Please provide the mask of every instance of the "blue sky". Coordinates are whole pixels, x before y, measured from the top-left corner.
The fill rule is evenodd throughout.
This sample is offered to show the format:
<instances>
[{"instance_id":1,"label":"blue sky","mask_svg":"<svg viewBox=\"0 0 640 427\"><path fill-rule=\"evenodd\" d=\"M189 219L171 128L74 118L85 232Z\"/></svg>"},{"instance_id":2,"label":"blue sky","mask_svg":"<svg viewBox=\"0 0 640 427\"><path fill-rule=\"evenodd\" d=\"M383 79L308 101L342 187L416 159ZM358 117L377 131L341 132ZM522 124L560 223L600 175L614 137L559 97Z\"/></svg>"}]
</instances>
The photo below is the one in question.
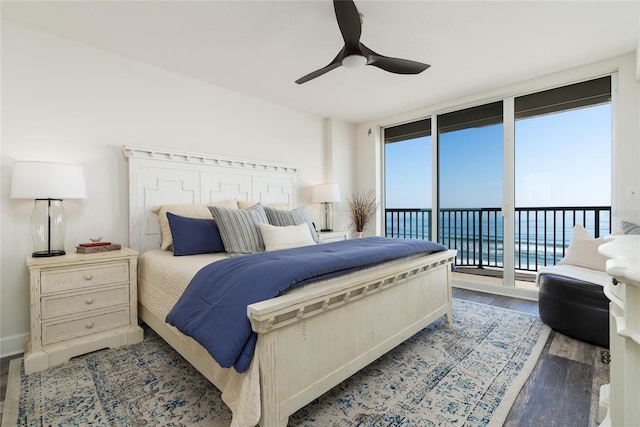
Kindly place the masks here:
<instances>
[{"instance_id":1,"label":"blue sky","mask_svg":"<svg viewBox=\"0 0 640 427\"><path fill-rule=\"evenodd\" d=\"M611 105L598 106L516 121L516 207L544 206L608 206L611 202ZM441 136L440 158L441 204L442 208L489 207L502 207L503 189L503 129L502 124L447 133ZM386 206L390 208L431 208L431 136L387 145L385 153L386 173Z\"/></svg>"}]
</instances>

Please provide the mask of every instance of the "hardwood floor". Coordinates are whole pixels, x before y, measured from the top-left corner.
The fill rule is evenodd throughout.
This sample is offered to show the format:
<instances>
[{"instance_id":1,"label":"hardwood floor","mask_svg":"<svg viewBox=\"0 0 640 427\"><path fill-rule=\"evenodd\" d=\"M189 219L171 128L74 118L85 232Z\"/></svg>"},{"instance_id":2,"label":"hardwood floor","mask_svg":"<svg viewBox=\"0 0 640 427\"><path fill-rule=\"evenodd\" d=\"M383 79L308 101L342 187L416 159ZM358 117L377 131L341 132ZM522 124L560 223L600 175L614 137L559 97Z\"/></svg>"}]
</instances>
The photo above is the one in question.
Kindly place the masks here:
<instances>
[{"instance_id":1,"label":"hardwood floor","mask_svg":"<svg viewBox=\"0 0 640 427\"><path fill-rule=\"evenodd\" d=\"M601 360L601 351L605 349L581 342L552 331L541 356L534 370L518 396L505 422L505 426L526 427L530 426L561 427L597 427L598 394L600 385L609 383L609 366ZM537 302L467 290L454 288L453 297L537 315L539 314ZM9 361L19 355L0 359L0 402L4 403L8 372Z\"/></svg>"},{"instance_id":2,"label":"hardwood floor","mask_svg":"<svg viewBox=\"0 0 640 427\"><path fill-rule=\"evenodd\" d=\"M0 427L1 427L2 423L2 414L4 410L4 403L6 392L7 382L8 378L9 364L11 360L23 356L20 354L15 355L7 357L0 359Z\"/></svg>"}]
</instances>

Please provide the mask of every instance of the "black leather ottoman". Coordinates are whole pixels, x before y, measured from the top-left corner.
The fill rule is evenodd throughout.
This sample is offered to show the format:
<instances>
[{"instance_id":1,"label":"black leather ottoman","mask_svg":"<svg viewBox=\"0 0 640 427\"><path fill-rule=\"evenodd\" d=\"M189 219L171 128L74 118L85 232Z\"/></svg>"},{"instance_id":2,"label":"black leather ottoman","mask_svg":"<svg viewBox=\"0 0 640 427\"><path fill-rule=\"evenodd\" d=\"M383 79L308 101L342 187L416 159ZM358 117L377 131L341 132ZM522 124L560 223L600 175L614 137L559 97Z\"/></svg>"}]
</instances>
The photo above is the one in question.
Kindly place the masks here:
<instances>
[{"instance_id":1,"label":"black leather ottoman","mask_svg":"<svg viewBox=\"0 0 640 427\"><path fill-rule=\"evenodd\" d=\"M538 279L539 291L539 310L542 321L556 331L579 340L603 347L609 347L609 301L604 294L602 286L587 282L563 276L545 273L540 275Z\"/></svg>"}]
</instances>

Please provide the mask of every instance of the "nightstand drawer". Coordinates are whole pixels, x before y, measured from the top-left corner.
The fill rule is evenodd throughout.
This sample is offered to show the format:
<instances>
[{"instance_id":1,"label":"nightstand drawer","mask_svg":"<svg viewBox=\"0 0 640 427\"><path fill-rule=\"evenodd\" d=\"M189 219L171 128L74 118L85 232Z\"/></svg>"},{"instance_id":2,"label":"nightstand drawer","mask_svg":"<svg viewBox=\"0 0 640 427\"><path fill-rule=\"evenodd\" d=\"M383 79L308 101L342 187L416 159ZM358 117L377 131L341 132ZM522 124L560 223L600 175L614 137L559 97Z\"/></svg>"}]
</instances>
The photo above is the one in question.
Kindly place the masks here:
<instances>
[{"instance_id":1,"label":"nightstand drawer","mask_svg":"<svg viewBox=\"0 0 640 427\"><path fill-rule=\"evenodd\" d=\"M58 269L49 271L44 269L41 274L41 294L82 287L102 285L129 281L129 262L120 262L122 263L86 265L80 268Z\"/></svg>"},{"instance_id":2,"label":"nightstand drawer","mask_svg":"<svg viewBox=\"0 0 640 427\"><path fill-rule=\"evenodd\" d=\"M80 293L75 293L71 295L57 295L42 297L41 304L42 319L44 320L65 315L80 313L92 310L96 310L108 307L125 304L129 303L129 287L126 283L119 286Z\"/></svg>"},{"instance_id":3,"label":"nightstand drawer","mask_svg":"<svg viewBox=\"0 0 640 427\"><path fill-rule=\"evenodd\" d=\"M332 231L330 232L321 232L318 234L320 243L329 243L348 239L348 232L344 231Z\"/></svg>"},{"instance_id":4,"label":"nightstand drawer","mask_svg":"<svg viewBox=\"0 0 640 427\"><path fill-rule=\"evenodd\" d=\"M123 307L118 310L75 319L64 322L49 323L45 322L42 325L42 344L46 345L79 337L84 336L119 327L129 325L129 307Z\"/></svg>"}]
</instances>

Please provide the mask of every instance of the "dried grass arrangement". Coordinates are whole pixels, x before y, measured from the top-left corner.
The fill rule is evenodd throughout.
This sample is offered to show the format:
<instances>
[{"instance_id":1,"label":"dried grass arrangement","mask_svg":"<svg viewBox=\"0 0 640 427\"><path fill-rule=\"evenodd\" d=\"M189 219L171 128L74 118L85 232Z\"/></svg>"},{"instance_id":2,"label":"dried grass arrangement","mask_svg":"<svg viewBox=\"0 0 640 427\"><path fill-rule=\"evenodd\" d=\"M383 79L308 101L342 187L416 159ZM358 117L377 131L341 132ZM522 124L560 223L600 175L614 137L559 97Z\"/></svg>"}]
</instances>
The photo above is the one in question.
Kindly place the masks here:
<instances>
[{"instance_id":1,"label":"dried grass arrangement","mask_svg":"<svg viewBox=\"0 0 640 427\"><path fill-rule=\"evenodd\" d=\"M353 230L357 233L362 233L368 225L372 222L375 217L377 209L379 205L376 201L375 192L371 189L367 191L362 191L358 190L353 192L347 200L351 217Z\"/></svg>"}]
</instances>

